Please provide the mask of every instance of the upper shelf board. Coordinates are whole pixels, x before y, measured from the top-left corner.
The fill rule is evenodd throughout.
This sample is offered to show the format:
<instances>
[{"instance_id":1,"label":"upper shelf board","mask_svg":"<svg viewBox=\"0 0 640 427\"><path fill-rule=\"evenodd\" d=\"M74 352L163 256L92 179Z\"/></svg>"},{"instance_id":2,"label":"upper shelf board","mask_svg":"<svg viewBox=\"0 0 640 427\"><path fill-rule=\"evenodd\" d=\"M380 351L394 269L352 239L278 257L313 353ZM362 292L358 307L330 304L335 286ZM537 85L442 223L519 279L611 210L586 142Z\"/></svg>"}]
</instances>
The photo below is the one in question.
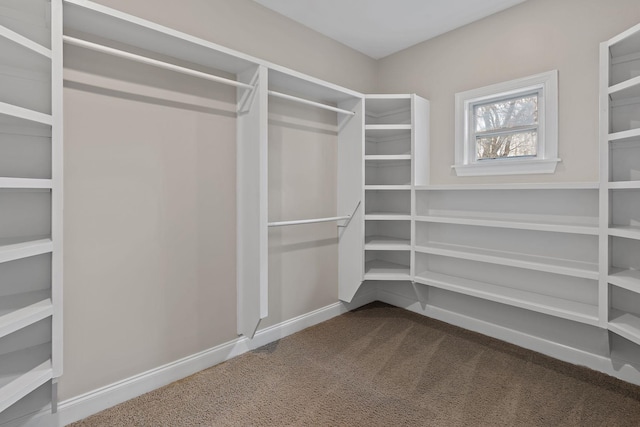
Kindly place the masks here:
<instances>
[{"instance_id":1,"label":"upper shelf board","mask_svg":"<svg viewBox=\"0 0 640 427\"><path fill-rule=\"evenodd\" d=\"M609 40L608 43L610 48L611 56L615 58L639 52L640 50L640 24L639 24Z\"/></svg>"}]
</instances>

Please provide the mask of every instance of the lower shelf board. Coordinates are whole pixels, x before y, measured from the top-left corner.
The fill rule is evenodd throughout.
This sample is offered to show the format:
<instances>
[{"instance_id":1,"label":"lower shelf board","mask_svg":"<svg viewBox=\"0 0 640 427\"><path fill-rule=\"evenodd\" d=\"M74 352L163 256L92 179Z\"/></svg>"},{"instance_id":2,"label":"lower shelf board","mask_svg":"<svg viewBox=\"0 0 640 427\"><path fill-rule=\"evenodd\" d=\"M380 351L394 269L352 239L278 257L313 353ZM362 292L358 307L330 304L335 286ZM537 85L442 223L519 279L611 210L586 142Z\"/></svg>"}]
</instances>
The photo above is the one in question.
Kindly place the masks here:
<instances>
[{"instance_id":1,"label":"lower shelf board","mask_svg":"<svg viewBox=\"0 0 640 427\"><path fill-rule=\"evenodd\" d=\"M608 231L608 235L612 236L620 237L624 238L640 240L640 227L636 226L611 226Z\"/></svg>"},{"instance_id":2,"label":"lower shelf board","mask_svg":"<svg viewBox=\"0 0 640 427\"><path fill-rule=\"evenodd\" d=\"M0 356L0 413L48 381L52 379L53 370L50 356L51 344L47 343L33 347Z\"/></svg>"},{"instance_id":3,"label":"lower shelf board","mask_svg":"<svg viewBox=\"0 0 640 427\"><path fill-rule=\"evenodd\" d=\"M640 271L630 269L612 268L608 277L608 283L628 290L633 292L640 293Z\"/></svg>"},{"instance_id":4,"label":"lower shelf board","mask_svg":"<svg viewBox=\"0 0 640 427\"><path fill-rule=\"evenodd\" d=\"M427 271L416 274L414 281L423 284L454 292L526 309L578 322L598 326L598 310L597 306L536 293L457 277L433 272Z\"/></svg>"},{"instance_id":5,"label":"lower shelf board","mask_svg":"<svg viewBox=\"0 0 640 427\"><path fill-rule=\"evenodd\" d=\"M405 239L393 237L383 236L366 236L365 241L365 250L404 250L408 251L411 250L411 243L410 239Z\"/></svg>"},{"instance_id":6,"label":"lower shelf board","mask_svg":"<svg viewBox=\"0 0 640 427\"><path fill-rule=\"evenodd\" d=\"M612 309L610 315L610 320L608 323L608 329L624 338L637 344L640 344L640 317L634 314L618 310Z\"/></svg>"},{"instance_id":7,"label":"lower shelf board","mask_svg":"<svg viewBox=\"0 0 640 427\"><path fill-rule=\"evenodd\" d=\"M415 246L416 252L450 257L527 269L547 272L594 280L598 280L599 276L597 263L593 263L555 258L543 256L464 246L460 245L435 242L429 242L426 246Z\"/></svg>"},{"instance_id":8,"label":"lower shelf board","mask_svg":"<svg viewBox=\"0 0 640 427\"><path fill-rule=\"evenodd\" d=\"M375 260L366 262L365 269L364 280L399 280L403 281L411 279L409 266L403 265L382 260Z\"/></svg>"},{"instance_id":9,"label":"lower shelf board","mask_svg":"<svg viewBox=\"0 0 640 427\"><path fill-rule=\"evenodd\" d=\"M0 338L52 315L53 311L53 307L52 302L49 296L49 291L40 291L28 292L20 294L0 297Z\"/></svg>"}]
</instances>

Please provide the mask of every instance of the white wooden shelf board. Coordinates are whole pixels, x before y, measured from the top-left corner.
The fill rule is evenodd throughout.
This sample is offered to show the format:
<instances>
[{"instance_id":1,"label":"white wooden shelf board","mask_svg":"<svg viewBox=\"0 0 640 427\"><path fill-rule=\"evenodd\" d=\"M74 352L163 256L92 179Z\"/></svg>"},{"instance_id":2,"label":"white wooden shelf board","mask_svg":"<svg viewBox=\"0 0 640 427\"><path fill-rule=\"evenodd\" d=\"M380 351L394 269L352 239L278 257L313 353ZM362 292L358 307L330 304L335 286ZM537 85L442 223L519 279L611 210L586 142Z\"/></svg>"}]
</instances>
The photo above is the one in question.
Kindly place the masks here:
<instances>
[{"instance_id":1,"label":"white wooden shelf board","mask_svg":"<svg viewBox=\"0 0 640 427\"><path fill-rule=\"evenodd\" d=\"M365 160L368 161L384 161L405 160L411 160L412 157L411 154L399 154L397 155L365 155Z\"/></svg>"},{"instance_id":2,"label":"white wooden shelf board","mask_svg":"<svg viewBox=\"0 0 640 427\"><path fill-rule=\"evenodd\" d=\"M405 191L407 190L411 190L411 186L410 184L406 184L404 185L366 185L364 186L365 190L372 190L370 191L377 190L387 191L390 190L401 190Z\"/></svg>"},{"instance_id":3,"label":"white wooden shelf board","mask_svg":"<svg viewBox=\"0 0 640 427\"><path fill-rule=\"evenodd\" d=\"M11 41L23 47L41 55L47 58L51 58L52 54L51 50L9 29L1 25L0 26L0 37Z\"/></svg>"},{"instance_id":4,"label":"white wooden shelf board","mask_svg":"<svg viewBox=\"0 0 640 427\"><path fill-rule=\"evenodd\" d=\"M598 307L582 303L512 288L461 278L443 274L427 271L415 275L415 282L455 292L501 303L563 318L592 325L598 325Z\"/></svg>"},{"instance_id":5,"label":"white wooden shelf board","mask_svg":"<svg viewBox=\"0 0 640 427\"><path fill-rule=\"evenodd\" d=\"M627 238L632 239L636 239L640 240L640 226L610 226L608 230L608 235L613 236Z\"/></svg>"},{"instance_id":6,"label":"white wooden shelf board","mask_svg":"<svg viewBox=\"0 0 640 427\"><path fill-rule=\"evenodd\" d=\"M637 344L640 344L640 317L633 314L618 310L612 309L610 315L610 320L608 323L609 330Z\"/></svg>"},{"instance_id":7,"label":"white wooden shelf board","mask_svg":"<svg viewBox=\"0 0 640 427\"><path fill-rule=\"evenodd\" d=\"M269 70L268 74L269 88L313 101L325 104L337 104L343 101L356 98L363 98L362 94L315 78L307 75L272 64L269 64Z\"/></svg>"},{"instance_id":8,"label":"white wooden shelf board","mask_svg":"<svg viewBox=\"0 0 640 427\"><path fill-rule=\"evenodd\" d=\"M411 220L411 215L407 214L388 212L374 212L365 214L365 220Z\"/></svg>"},{"instance_id":9,"label":"white wooden shelf board","mask_svg":"<svg viewBox=\"0 0 640 427\"><path fill-rule=\"evenodd\" d=\"M467 215L450 215L446 216L442 215L426 215L422 216L416 216L415 220L422 222L451 224L516 229L567 233L593 235L598 235L599 231L597 225L571 225L576 223L568 220L566 223L556 222L543 222L512 217L505 216L499 219L488 219L481 217L475 217Z\"/></svg>"},{"instance_id":10,"label":"white wooden shelf board","mask_svg":"<svg viewBox=\"0 0 640 427\"><path fill-rule=\"evenodd\" d=\"M411 280L409 266L381 260L374 260L365 263L365 269L364 280Z\"/></svg>"},{"instance_id":11,"label":"white wooden shelf board","mask_svg":"<svg viewBox=\"0 0 640 427\"><path fill-rule=\"evenodd\" d=\"M630 130L624 131L608 134L608 140L614 143L619 142L621 143L635 141L640 144L640 129L634 129Z\"/></svg>"},{"instance_id":12,"label":"white wooden shelf board","mask_svg":"<svg viewBox=\"0 0 640 427\"><path fill-rule=\"evenodd\" d=\"M459 190L463 191L474 190L564 190L599 189L599 183L595 182L580 182L578 183L533 183L511 184L496 184L456 185L434 185L416 186L415 190L434 191L440 191Z\"/></svg>"},{"instance_id":13,"label":"white wooden shelf board","mask_svg":"<svg viewBox=\"0 0 640 427\"><path fill-rule=\"evenodd\" d=\"M610 49L610 53L612 57L612 61L615 61L617 58L636 53L639 51L638 47L640 44L640 24L635 26L612 38L608 42Z\"/></svg>"},{"instance_id":14,"label":"white wooden shelf board","mask_svg":"<svg viewBox=\"0 0 640 427\"><path fill-rule=\"evenodd\" d=\"M52 179L38 179L16 178L8 178L0 177L0 188L11 189L52 189Z\"/></svg>"},{"instance_id":15,"label":"white wooden shelf board","mask_svg":"<svg viewBox=\"0 0 640 427\"><path fill-rule=\"evenodd\" d=\"M618 181L614 182L609 182L608 187L608 188L613 190L620 189L640 189L640 181Z\"/></svg>"},{"instance_id":16,"label":"white wooden shelf board","mask_svg":"<svg viewBox=\"0 0 640 427\"><path fill-rule=\"evenodd\" d=\"M638 76L617 84L609 88L609 95L612 101L618 100L634 98L640 97L640 76Z\"/></svg>"},{"instance_id":17,"label":"white wooden shelf board","mask_svg":"<svg viewBox=\"0 0 640 427\"><path fill-rule=\"evenodd\" d=\"M40 386L52 379L52 366L50 357L51 345L50 343L43 344L0 356L0 412L1 412Z\"/></svg>"},{"instance_id":18,"label":"white wooden shelf board","mask_svg":"<svg viewBox=\"0 0 640 427\"><path fill-rule=\"evenodd\" d=\"M413 128L411 124L369 124L365 126L365 131L409 131Z\"/></svg>"},{"instance_id":19,"label":"white wooden shelf board","mask_svg":"<svg viewBox=\"0 0 640 427\"><path fill-rule=\"evenodd\" d=\"M29 257L46 253L52 252L54 246L50 238L43 238L31 240L17 238L13 239L5 238L7 239L0 239L0 263Z\"/></svg>"},{"instance_id":20,"label":"white wooden shelf board","mask_svg":"<svg viewBox=\"0 0 640 427\"><path fill-rule=\"evenodd\" d=\"M394 237L382 236L367 236L365 239L365 250L407 250L407 251L411 249L411 243L409 239L403 239Z\"/></svg>"},{"instance_id":21,"label":"white wooden shelf board","mask_svg":"<svg viewBox=\"0 0 640 427\"><path fill-rule=\"evenodd\" d=\"M608 277L608 283L629 290L633 292L640 293L640 271L630 269L612 268Z\"/></svg>"},{"instance_id":22,"label":"white wooden shelf board","mask_svg":"<svg viewBox=\"0 0 640 427\"><path fill-rule=\"evenodd\" d=\"M3 115L16 118L47 125L52 125L52 116L35 111L2 102L0 102L0 114Z\"/></svg>"},{"instance_id":23,"label":"white wooden shelf board","mask_svg":"<svg viewBox=\"0 0 640 427\"><path fill-rule=\"evenodd\" d=\"M52 315L53 311L53 307L52 302L49 296L50 291L36 291L19 294L0 297L0 338Z\"/></svg>"},{"instance_id":24,"label":"white wooden shelf board","mask_svg":"<svg viewBox=\"0 0 640 427\"><path fill-rule=\"evenodd\" d=\"M433 242L426 246L416 246L415 251L430 254L508 266L548 272L551 273L596 280L599 278L598 273L597 264L578 261L532 255L473 247Z\"/></svg>"}]
</instances>

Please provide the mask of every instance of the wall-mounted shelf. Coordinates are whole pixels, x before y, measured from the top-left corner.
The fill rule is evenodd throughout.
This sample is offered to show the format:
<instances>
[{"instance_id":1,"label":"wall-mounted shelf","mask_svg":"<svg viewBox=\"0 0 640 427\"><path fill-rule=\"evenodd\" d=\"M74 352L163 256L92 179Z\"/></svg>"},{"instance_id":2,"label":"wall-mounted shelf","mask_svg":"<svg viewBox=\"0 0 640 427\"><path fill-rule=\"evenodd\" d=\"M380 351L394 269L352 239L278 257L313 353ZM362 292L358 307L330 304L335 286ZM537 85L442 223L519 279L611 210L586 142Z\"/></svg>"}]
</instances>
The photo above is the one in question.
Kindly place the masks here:
<instances>
[{"instance_id":1,"label":"wall-mounted shelf","mask_svg":"<svg viewBox=\"0 0 640 427\"><path fill-rule=\"evenodd\" d=\"M50 291L34 291L13 295L3 296L0 302L0 338L39 321L53 314L53 306L50 297Z\"/></svg>"}]
</instances>

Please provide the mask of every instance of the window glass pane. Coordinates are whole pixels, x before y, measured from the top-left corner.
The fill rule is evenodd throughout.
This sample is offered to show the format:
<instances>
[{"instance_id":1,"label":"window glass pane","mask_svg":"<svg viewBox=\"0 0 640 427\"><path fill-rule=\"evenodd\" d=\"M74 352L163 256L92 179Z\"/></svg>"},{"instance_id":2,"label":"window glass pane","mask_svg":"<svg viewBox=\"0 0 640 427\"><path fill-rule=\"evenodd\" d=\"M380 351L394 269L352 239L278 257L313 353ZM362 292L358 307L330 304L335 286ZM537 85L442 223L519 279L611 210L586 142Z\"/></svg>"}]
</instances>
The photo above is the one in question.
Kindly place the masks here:
<instances>
[{"instance_id":1,"label":"window glass pane","mask_svg":"<svg viewBox=\"0 0 640 427\"><path fill-rule=\"evenodd\" d=\"M477 157L478 160L488 159L537 156L537 131L533 130L508 134L503 134L498 136L476 137Z\"/></svg>"},{"instance_id":2,"label":"window glass pane","mask_svg":"<svg viewBox=\"0 0 640 427\"><path fill-rule=\"evenodd\" d=\"M538 93L529 95L516 97L474 106L475 128L475 132L483 132L504 129L508 129L521 126L528 126L537 125L538 121Z\"/></svg>"}]
</instances>

